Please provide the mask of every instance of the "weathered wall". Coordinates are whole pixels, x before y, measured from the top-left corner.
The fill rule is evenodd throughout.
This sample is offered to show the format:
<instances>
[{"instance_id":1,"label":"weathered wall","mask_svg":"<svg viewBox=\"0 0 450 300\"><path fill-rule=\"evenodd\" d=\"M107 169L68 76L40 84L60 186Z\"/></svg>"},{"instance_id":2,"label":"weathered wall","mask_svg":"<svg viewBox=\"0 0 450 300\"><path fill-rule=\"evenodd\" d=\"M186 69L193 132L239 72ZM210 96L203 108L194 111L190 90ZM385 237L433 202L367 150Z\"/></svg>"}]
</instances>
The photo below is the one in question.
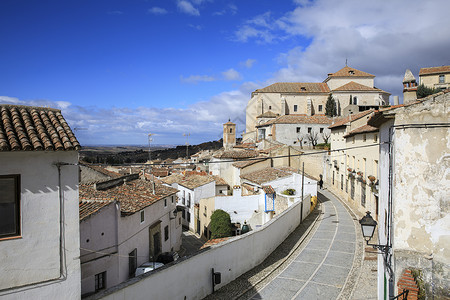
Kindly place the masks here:
<instances>
[{"instance_id":1,"label":"weathered wall","mask_svg":"<svg viewBox=\"0 0 450 300\"><path fill-rule=\"evenodd\" d=\"M0 241L0 274L2 274L0 282L0 298L5 299L58 299L62 295L71 299L80 299L81 283L80 276L79 243L78 177L78 167L73 165L61 166L61 183L64 205L64 224L66 259L62 267L67 267L67 279L60 278L60 206L58 176L58 170L54 163L59 162L74 164L78 163L78 152L72 151L64 152L25 151L21 152L0 153L0 175L20 174L21 186L21 238ZM31 285L22 289L11 289L22 285Z\"/></svg>"},{"instance_id":2,"label":"weathered wall","mask_svg":"<svg viewBox=\"0 0 450 300\"><path fill-rule=\"evenodd\" d=\"M273 138L277 141L284 144L291 146L295 146L299 145L297 140L301 135L303 138L302 144L307 145L311 145L310 140L307 138L308 134L308 128L311 128L311 131L317 134L317 143L324 143L323 135L320 132L321 128L325 134L330 134L330 129L328 129L329 124L273 124L276 128L276 134ZM300 128L300 132L297 132L297 128Z\"/></svg>"},{"instance_id":3,"label":"weathered wall","mask_svg":"<svg viewBox=\"0 0 450 300\"><path fill-rule=\"evenodd\" d=\"M300 201L260 228L210 248L187 259L182 259L172 266L163 268L155 272L145 274L120 285L118 289L108 290L89 299L188 299L201 299L212 292L211 273L212 267L217 272L221 272L222 283L216 286L217 289L227 284L242 274L261 263L300 223ZM190 277L194 280L185 280Z\"/></svg>"}]
</instances>

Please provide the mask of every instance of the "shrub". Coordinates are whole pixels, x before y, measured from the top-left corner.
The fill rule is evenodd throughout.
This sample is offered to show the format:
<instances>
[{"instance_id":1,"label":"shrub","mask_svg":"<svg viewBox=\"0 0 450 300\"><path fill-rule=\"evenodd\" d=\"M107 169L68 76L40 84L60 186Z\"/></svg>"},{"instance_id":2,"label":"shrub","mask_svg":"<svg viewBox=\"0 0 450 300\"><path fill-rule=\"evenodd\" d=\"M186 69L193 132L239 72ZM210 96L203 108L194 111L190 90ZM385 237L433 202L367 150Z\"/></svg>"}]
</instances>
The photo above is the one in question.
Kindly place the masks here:
<instances>
[{"instance_id":1,"label":"shrub","mask_svg":"<svg viewBox=\"0 0 450 300\"><path fill-rule=\"evenodd\" d=\"M291 195L289 196L295 195L295 189L287 189L281 193L285 195Z\"/></svg>"},{"instance_id":2,"label":"shrub","mask_svg":"<svg viewBox=\"0 0 450 300\"><path fill-rule=\"evenodd\" d=\"M210 228L211 230L211 239L221 238L226 237L228 237L232 235L232 228L230 215L226 212L220 209L216 210L215 210L211 216Z\"/></svg>"}]
</instances>

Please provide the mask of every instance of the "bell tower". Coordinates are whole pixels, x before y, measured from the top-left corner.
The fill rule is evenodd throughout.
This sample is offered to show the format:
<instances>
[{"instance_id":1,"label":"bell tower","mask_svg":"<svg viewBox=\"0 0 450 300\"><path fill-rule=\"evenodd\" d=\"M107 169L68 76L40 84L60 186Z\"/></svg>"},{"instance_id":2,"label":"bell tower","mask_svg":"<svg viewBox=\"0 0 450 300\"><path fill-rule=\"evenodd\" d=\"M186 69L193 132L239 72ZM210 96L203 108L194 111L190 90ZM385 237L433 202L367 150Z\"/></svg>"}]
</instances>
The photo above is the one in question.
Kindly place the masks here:
<instances>
[{"instance_id":1,"label":"bell tower","mask_svg":"<svg viewBox=\"0 0 450 300\"><path fill-rule=\"evenodd\" d=\"M229 120L227 123L223 124L223 146L225 150L231 150L236 144L236 124L232 123L229 118Z\"/></svg>"}]
</instances>

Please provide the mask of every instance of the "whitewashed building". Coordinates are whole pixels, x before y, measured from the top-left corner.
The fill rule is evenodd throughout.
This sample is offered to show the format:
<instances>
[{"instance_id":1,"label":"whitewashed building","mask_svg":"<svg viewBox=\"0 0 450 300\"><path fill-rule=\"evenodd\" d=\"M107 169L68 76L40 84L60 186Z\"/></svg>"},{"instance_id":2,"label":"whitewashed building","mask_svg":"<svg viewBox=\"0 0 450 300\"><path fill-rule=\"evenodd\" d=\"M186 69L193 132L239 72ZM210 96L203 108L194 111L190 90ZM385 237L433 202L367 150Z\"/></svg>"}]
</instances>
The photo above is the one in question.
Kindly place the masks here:
<instances>
[{"instance_id":1,"label":"whitewashed building","mask_svg":"<svg viewBox=\"0 0 450 300\"><path fill-rule=\"evenodd\" d=\"M450 217L448 209L450 197L449 161L450 153L450 130L449 126L450 112L450 89L419 100L420 101L393 109L377 112L369 121L369 125L379 128L380 136L380 197L378 225L378 241L370 241L375 244L386 245L390 248L387 256L378 255L378 299L385 299L389 295L397 295L402 286L400 279L408 270L420 273L419 281L427 298L445 299L449 297L450 283L448 275L450 262ZM389 266L393 269L391 275Z\"/></svg>"},{"instance_id":2,"label":"whitewashed building","mask_svg":"<svg viewBox=\"0 0 450 300\"><path fill-rule=\"evenodd\" d=\"M116 285L134 276L136 268L145 262L156 260L160 254L179 250L181 246L181 236L182 232L181 213L177 213L176 206L176 194L178 190L159 183L144 179L139 179L137 174L132 174L92 185L80 185L80 215L81 283L82 295L88 295Z\"/></svg>"},{"instance_id":3,"label":"whitewashed building","mask_svg":"<svg viewBox=\"0 0 450 300\"><path fill-rule=\"evenodd\" d=\"M80 299L80 284L78 201L78 152L80 145L59 110L47 108L7 105L0 105L0 275L0 299Z\"/></svg>"}]
</instances>

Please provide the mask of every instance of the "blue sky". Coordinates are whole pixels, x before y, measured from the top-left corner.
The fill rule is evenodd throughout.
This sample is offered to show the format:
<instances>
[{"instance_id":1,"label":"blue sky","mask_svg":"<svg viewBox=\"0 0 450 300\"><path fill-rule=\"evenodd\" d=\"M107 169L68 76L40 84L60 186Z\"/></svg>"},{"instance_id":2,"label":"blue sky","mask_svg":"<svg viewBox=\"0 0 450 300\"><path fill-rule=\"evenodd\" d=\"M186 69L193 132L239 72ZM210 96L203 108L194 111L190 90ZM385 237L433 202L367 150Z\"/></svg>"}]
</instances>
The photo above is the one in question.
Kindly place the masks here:
<instances>
[{"instance_id":1,"label":"blue sky","mask_svg":"<svg viewBox=\"0 0 450 300\"><path fill-rule=\"evenodd\" d=\"M230 119L238 124L238 130L244 130L245 108L252 91L278 81L322 82L328 73L335 72L344 66L347 58L350 66L376 75L376 86L395 95L401 95L401 82L406 68L410 68L417 77L420 67L450 64L450 23L447 13L450 9L450 1L389 1L317 0L278 1L258 0L222 1L215 0L51 1L1 0L0 5L0 36L2 43L0 50L0 103L48 106L62 109L63 114L73 128L86 128L75 132L82 145L97 144L146 144L148 132L154 133L154 144L185 144L183 133L190 132L190 143L199 143L220 138L223 123Z\"/></svg>"}]
</instances>

